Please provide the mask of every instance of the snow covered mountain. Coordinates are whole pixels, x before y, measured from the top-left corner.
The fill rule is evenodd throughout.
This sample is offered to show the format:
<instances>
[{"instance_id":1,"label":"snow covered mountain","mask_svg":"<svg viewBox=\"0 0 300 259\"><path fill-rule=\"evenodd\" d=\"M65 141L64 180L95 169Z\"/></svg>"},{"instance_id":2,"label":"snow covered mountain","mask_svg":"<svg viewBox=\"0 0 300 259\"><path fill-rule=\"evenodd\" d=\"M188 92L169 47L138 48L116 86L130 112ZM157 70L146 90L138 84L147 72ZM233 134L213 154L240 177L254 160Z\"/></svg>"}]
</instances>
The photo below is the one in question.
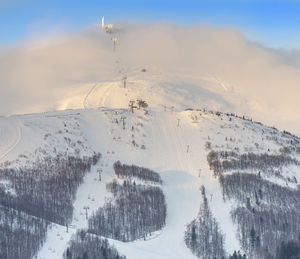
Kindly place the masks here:
<instances>
[{"instance_id":1,"label":"snow covered mountain","mask_svg":"<svg viewBox=\"0 0 300 259\"><path fill-rule=\"evenodd\" d=\"M1 194L0 221L1 258L78 258L90 258L93 253L103 254L101 258L119 258L123 255L130 259L167 258L228 258L239 251L249 258L276 258L288 245L297 245L300 229L300 201L299 196L300 166L300 139L296 136L233 114L219 112L225 107L230 108L230 101L236 100L233 94L227 95L228 89L215 80L202 79L202 88L187 86L183 88L172 80L162 79L157 71L140 67L126 79L88 84L75 95L64 100L66 108L73 103L82 102L82 109L73 109L37 114L17 115L0 118L0 190Z\"/></svg>"}]
</instances>

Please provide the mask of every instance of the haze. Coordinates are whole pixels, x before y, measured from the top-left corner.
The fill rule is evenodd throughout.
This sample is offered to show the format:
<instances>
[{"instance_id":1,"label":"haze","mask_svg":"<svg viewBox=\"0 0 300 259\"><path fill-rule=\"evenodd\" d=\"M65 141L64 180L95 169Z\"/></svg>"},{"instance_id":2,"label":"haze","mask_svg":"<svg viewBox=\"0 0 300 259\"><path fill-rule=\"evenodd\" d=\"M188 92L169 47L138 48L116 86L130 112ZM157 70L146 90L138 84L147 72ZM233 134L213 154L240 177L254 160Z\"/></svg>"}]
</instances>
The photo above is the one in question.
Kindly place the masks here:
<instances>
[{"instance_id":1,"label":"haze","mask_svg":"<svg viewBox=\"0 0 300 259\"><path fill-rule=\"evenodd\" d=\"M300 104L299 100L300 90L299 55L298 51L289 52L281 49L271 49L249 41L241 33L229 28L224 28L204 26L181 26L169 24L154 24L150 25L134 24L122 24L124 29L118 36L117 52L113 52L110 37L94 26L79 31L50 38L40 37L26 41L8 49L2 49L0 55L1 100L0 105L1 115L20 114L70 108L82 108L82 99L86 93L86 84L100 81L121 80L120 65L127 70L122 73L130 76L137 67L144 67L150 70L155 70L165 79L179 83L183 90L187 84L200 89L203 80L213 81L221 87L217 92L225 101L230 103L230 111L251 117L268 125L278 127L300 135ZM200 102L196 108L203 108ZM187 106L191 103L186 99Z\"/></svg>"}]
</instances>

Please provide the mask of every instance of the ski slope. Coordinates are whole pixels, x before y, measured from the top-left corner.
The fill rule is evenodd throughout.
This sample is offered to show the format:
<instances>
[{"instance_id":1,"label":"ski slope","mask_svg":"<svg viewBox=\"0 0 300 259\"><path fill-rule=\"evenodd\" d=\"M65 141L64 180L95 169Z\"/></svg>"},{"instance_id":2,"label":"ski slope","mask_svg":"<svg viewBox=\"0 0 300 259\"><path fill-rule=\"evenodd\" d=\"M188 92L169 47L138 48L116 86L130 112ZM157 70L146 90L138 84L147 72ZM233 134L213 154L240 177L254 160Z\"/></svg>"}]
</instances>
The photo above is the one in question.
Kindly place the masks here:
<instances>
[{"instance_id":1,"label":"ski slope","mask_svg":"<svg viewBox=\"0 0 300 259\"><path fill-rule=\"evenodd\" d=\"M212 110L221 110L230 108L227 96L230 87L223 85L216 78L202 79L202 88L192 84L184 88L179 85L183 82L176 83L166 76L162 78L158 72L154 76L151 72L142 73L137 69L129 78L125 88L121 80L97 82L85 85L85 91L78 91L79 95L74 100L78 101L83 109L46 112L48 113L12 116L8 118L0 118L0 160L3 167L7 161L14 167L20 167L41 155L36 150L42 148L45 154L62 153L67 150L70 155L88 155L98 151L103 155L99 163L92 168L77 191L72 222L68 227L55 224L51 224L48 231L46 241L36 257L40 259L61 258L73 235L78 230L87 228L88 224L87 217L100 208L111 195L104 187L114 178L113 163L119 160L123 163L146 167L160 173L163 181L162 188L167 202L167 215L165 227L144 240L125 243L114 240L109 240L121 254L130 259L177 258L196 258L186 246L184 240L186 227L198 214L201 204L200 185L205 186L210 208L219 225L220 229L225 235L225 249L228 254L236 250L242 250L236 235L237 227L233 224L230 213L235 204L223 200L220 184L208 167L206 142L213 142L215 150L232 150L237 147L241 152L255 151L261 153L267 152L278 153L280 146L271 139L265 138L264 133L283 138L279 133L270 128L237 118L214 114L203 110L208 107ZM129 100L144 99L149 106L147 112L135 109L132 113L128 108ZM286 174L295 177L300 181L298 168L286 168ZM276 183L286 185L287 183L277 179ZM201 110L185 109L191 107L203 108ZM67 108L71 99L61 106ZM99 170L101 170L101 182L99 178ZM254 143L259 142L259 147Z\"/></svg>"},{"instance_id":2,"label":"ski slope","mask_svg":"<svg viewBox=\"0 0 300 259\"><path fill-rule=\"evenodd\" d=\"M0 121L0 161L4 159L19 143L21 141L22 135L21 127L20 123L17 118L13 117L6 118L1 116Z\"/></svg>"},{"instance_id":3,"label":"ski slope","mask_svg":"<svg viewBox=\"0 0 300 259\"><path fill-rule=\"evenodd\" d=\"M137 134L146 136L144 142L147 150L134 149L129 143L130 133L111 123L111 119L107 109L90 110L82 111L79 119L88 142L93 148L97 148L103 155L100 163L94 167L78 190L76 200L74 204L74 218L68 233L66 227L54 226L48 233L47 241L39 253L38 258L49 258L55 255L56 258L61 258L68 241L77 229L87 228L87 221L84 207L89 206L88 215L104 204L105 199L111 196L105 191L105 185L113 179L113 163L118 160L124 163L134 164L150 168L160 173L163 180L163 190L166 197L167 209L166 225L163 230L156 233L146 241L144 240L126 243L110 240L121 254L125 255L129 258L195 258L184 242L184 234L187 226L197 215L201 204L200 185L206 185L209 196L214 194L210 202L214 214L218 219L223 232L229 237L226 246L227 251L240 250L240 245L236 239L233 225L230 218L230 205L223 203L218 181L212 175L207 166L206 155L204 147L207 136L205 130L201 133L200 129L205 129L207 123L195 125L191 123L189 118L185 112L181 113L166 111L162 107L161 110L152 111L148 117L143 119L143 112L125 112L130 125L141 120L145 123L143 129ZM98 169L103 170L101 182L98 179ZM121 142L114 141L114 136L122 136ZM180 118L181 122L177 127L177 118ZM117 110L111 110L112 115ZM204 173L199 176L199 170ZM189 152L186 151L189 144Z\"/></svg>"},{"instance_id":4,"label":"ski slope","mask_svg":"<svg viewBox=\"0 0 300 259\"><path fill-rule=\"evenodd\" d=\"M261 137L259 152L263 153L269 150L274 153L278 152L279 146L273 141L263 137L262 131L280 135L272 129L237 118L232 118L230 122L225 115L218 116L209 112L197 110L178 111L162 105L153 108L149 108L148 115L142 110L131 111L124 108L104 108L77 110L72 110L10 117L1 120L1 139L3 144L2 163L7 159L6 154L10 154L9 161L14 161L10 166L22 166L40 145L49 153L62 151L66 149L71 154L76 152L70 143L85 143L81 148L80 155L90 155L93 151L101 152L102 156L99 163L92 167L91 171L85 176L84 181L77 191L72 222L68 227L52 224L49 228L46 241L36 257L41 259L56 258L62 258L63 253L76 230L87 228L87 217L104 204L111 194L107 192L105 186L114 179L113 163L119 160L123 163L146 167L159 172L163 181L162 188L166 198L167 208L166 225L162 230L152 234L148 239L125 243L114 240L109 240L117 249L120 253L130 258L148 259L153 258L196 258L186 246L184 240L186 227L197 215L201 205L200 185L205 186L210 208L219 225L220 229L225 235L225 249L229 254L236 250L242 250L236 235L237 230L231 219L230 213L232 206L236 206L228 201L224 202L219 183L208 166L206 145L208 141L214 141L216 150L231 149L236 145L242 152L257 149L255 143ZM295 175L300 181L298 168L286 168L288 174ZM230 142L226 142L225 138L235 138ZM41 154L37 153L29 159L33 159ZM125 121L125 128L121 122L123 117ZM101 170L101 182L99 178L99 170ZM133 139L138 146L132 144ZM145 149L141 149L141 145L145 145Z\"/></svg>"}]
</instances>

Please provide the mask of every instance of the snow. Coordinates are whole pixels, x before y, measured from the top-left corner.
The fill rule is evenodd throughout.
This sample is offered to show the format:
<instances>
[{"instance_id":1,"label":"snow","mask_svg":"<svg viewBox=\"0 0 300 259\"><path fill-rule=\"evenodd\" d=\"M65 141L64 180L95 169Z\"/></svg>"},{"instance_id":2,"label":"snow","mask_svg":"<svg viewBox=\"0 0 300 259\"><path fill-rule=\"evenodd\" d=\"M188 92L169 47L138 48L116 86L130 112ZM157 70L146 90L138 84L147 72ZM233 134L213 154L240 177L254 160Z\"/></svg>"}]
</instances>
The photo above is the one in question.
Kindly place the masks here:
<instances>
[{"instance_id":1,"label":"snow","mask_svg":"<svg viewBox=\"0 0 300 259\"><path fill-rule=\"evenodd\" d=\"M11 118L1 117L0 120L0 141L1 139L0 146L0 161L4 159L8 153L9 153L17 146L20 141L22 137L21 128L19 124L19 121L15 118Z\"/></svg>"},{"instance_id":2,"label":"snow","mask_svg":"<svg viewBox=\"0 0 300 259\"><path fill-rule=\"evenodd\" d=\"M0 179L0 188L5 190L5 192L10 193L12 195L16 195L16 191L15 190L11 185L11 183L7 180L2 179L1 181Z\"/></svg>"},{"instance_id":3,"label":"snow","mask_svg":"<svg viewBox=\"0 0 300 259\"><path fill-rule=\"evenodd\" d=\"M120 253L130 258L146 259L159 258L195 258L184 242L184 234L187 226L197 215L201 205L200 185L205 186L210 208L225 236L225 248L228 253L242 249L235 233L237 229L231 220L230 211L234 205L228 201L224 202L218 180L213 176L213 172L208 168L206 142L214 142L214 150L230 150L237 148L241 152L254 151L258 153L270 152L278 154L280 145L266 136L271 136L274 130L242 119L223 115L218 116L209 112L184 110L190 105L201 108L210 107L217 109L230 106L220 94L211 92L208 84L194 94L192 85L185 91L170 81L162 81L159 74L138 76L137 72L128 79L126 88L123 87L122 81L107 81L91 83L85 86L85 91L78 91L79 96L66 102L79 101L84 109L57 111L40 114L23 115L0 118L0 162L16 161L9 166L21 166L35 150L41 147L50 154L62 152L66 150L71 154L90 155L93 151L101 152L102 158L85 177L82 185L78 188L74 205L74 213L72 222L68 228L53 223L49 228L46 241L36 258L61 258L73 234L79 229L87 228L86 207L88 216L101 207L110 196L105 187L114 178L113 163L118 160L124 163L146 167L160 173L163 180L162 188L166 198L167 206L166 226L146 240L141 240L125 243L114 240L109 240ZM146 100L149 105L149 115L142 110L128 111L128 102L140 98ZM223 85L216 78L202 79L217 82L219 91L227 92L230 87ZM286 168L287 175L295 176L299 175L299 167ZM99 170L101 170L101 181L99 181ZM123 129L123 118L125 122L125 129ZM32 160L40 154L34 154ZM61 105L68 108L68 103ZM146 149L140 149L143 144ZM275 130L275 135L279 137Z\"/></svg>"},{"instance_id":4,"label":"snow","mask_svg":"<svg viewBox=\"0 0 300 259\"><path fill-rule=\"evenodd\" d=\"M84 183L79 188L77 192L76 199L74 203L74 210L72 223L68 227L68 231L66 226L61 226L56 224L52 224L47 234L47 241L39 252L36 258L45 259L56 257L54 258L62 258L62 255L66 248L69 240L70 240L73 234L75 234L77 229L86 229L88 225L86 217L86 212L85 207L88 207L87 216L96 211L99 207L103 205L107 194L105 190L105 184L111 180L111 175L104 170L101 174L101 181L99 181L98 167L94 166L91 171L84 179Z\"/></svg>"},{"instance_id":5,"label":"snow","mask_svg":"<svg viewBox=\"0 0 300 259\"><path fill-rule=\"evenodd\" d=\"M66 228L54 228L48 232L48 240L39 253L38 258L49 258L50 255L61 256L71 235L75 230L88 227L84 207L89 207L88 215L104 204L105 198L109 198L104 185L113 179L113 163L118 160L124 163L140 165L153 169L160 173L163 180L163 191L166 197L167 207L167 214L166 225L160 233L154 238L127 243L110 240L120 253L125 255L129 258L156 258L195 258L184 243L184 234L187 226L197 215L200 208L201 199L200 188L202 184L206 186L208 195L213 194L213 198L209 202L213 212L220 224L221 229L226 235L226 250L231 253L234 249L241 249L235 236L234 227L230 217L230 205L223 202L218 182L212 175L207 166L206 157L206 152L203 152L207 136L205 131L201 133L200 129L207 126L203 124L192 124L186 113L182 113L159 111L152 111L149 119L142 111L133 113L119 110L119 118L124 112L127 117L128 129L138 121L142 121L144 125L136 135L136 139L142 138L142 134L147 136L145 142L146 150L133 148L128 140L131 137L127 130L123 130L120 125L111 124L110 116L114 115L116 111L109 111L105 109L83 111L80 122L89 144L102 153L103 157L87 176L77 192L77 198L74 204L74 218L71 226L75 228L66 233ZM98 179L98 169L103 170L101 183ZM114 141L113 136L122 136L121 141ZM54 239L63 244L59 250ZM180 118L180 126L177 128L177 118ZM56 248L54 253L49 247ZM187 145L191 146L187 154ZM203 172L199 178L199 170Z\"/></svg>"}]
</instances>

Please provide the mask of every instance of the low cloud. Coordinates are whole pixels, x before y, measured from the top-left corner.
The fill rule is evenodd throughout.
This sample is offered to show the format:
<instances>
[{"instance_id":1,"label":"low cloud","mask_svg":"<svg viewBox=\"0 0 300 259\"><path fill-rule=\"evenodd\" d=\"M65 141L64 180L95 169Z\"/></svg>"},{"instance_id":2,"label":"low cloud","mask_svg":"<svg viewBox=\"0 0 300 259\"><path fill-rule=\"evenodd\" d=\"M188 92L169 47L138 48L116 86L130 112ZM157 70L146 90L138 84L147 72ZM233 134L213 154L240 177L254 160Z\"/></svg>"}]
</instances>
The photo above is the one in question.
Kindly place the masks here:
<instances>
[{"instance_id":1,"label":"low cloud","mask_svg":"<svg viewBox=\"0 0 300 259\"><path fill-rule=\"evenodd\" d=\"M228 102L232 103L231 110L239 114L245 114L264 123L288 130L300 135L300 104L299 100L300 92L300 55L297 50L291 51L269 49L256 43L250 42L238 32L232 29L196 26L184 27L162 24L154 25L127 25L118 36L117 52L113 52L110 37L100 32L98 28L91 28L79 33L53 39L42 39L25 43L9 50L0 50L0 80L1 98L0 107L1 115L7 115L19 113L41 112L58 109L61 102L64 98L70 97L70 93L77 92L80 86L98 81L113 80L121 76L121 71L132 71L137 67L149 67L154 68L161 73L162 77L179 82L184 89L186 83L201 88L201 84L206 80L219 85L220 89L210 89L221 95Z\"/></svg>"}]
</instances>

